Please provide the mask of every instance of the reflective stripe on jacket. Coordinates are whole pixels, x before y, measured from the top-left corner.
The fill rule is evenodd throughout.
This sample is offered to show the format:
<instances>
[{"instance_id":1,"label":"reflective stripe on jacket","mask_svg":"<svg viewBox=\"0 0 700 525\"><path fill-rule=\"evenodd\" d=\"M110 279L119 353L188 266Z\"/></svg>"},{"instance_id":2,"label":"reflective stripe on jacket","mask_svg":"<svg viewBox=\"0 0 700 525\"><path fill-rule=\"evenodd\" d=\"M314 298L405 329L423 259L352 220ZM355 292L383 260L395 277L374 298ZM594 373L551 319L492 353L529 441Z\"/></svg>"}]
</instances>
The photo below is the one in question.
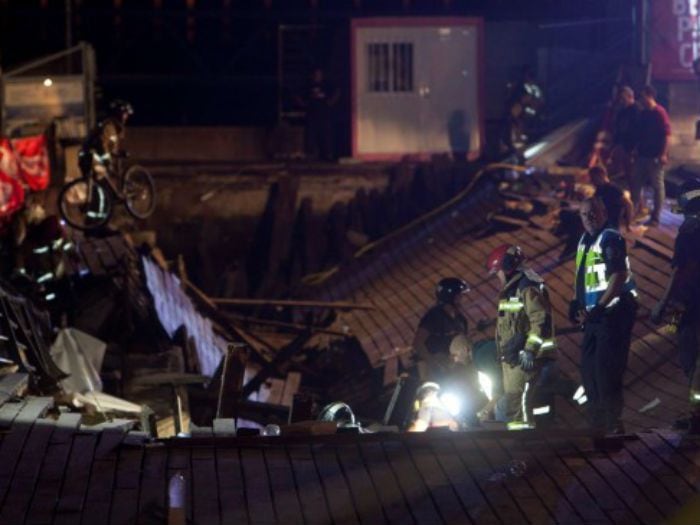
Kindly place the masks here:
<instances>
[{"instance_id":1,"label":"reflective stripe on jacket","mask_svg":"<svg viewBox=\"0 0 700 525\"><path fill-rule=\"evenodd\" d=\"M578 245L576 260L576 277L574 285L575 293L582 262L585 266L584 284L585 297L579 299L588 311L596 306L608 287L610 281L607 272L606 265L603 255L602 244L606 237L611 234L620 235L615 229L607 228L600 232L588 250L584 262L585 245L583 241L585 234L581 238ZM625 255L625 260L627 271L627 278L621 293L630 292L636 296L636 286L630 268L629 256ZM606 307L612 307L619 301L619 297L615 297Z\"/></svg>"},{"instance_id":2,"label":"reflective stripe on jacket","mask_svg":"<svg viewBox=\"0 0 700 525\"><path fill-rule=\"evenodd\" d=\"M496 327L496 340L499 358L510 362L517 357L519 351L525 349L533 351L536 357L555 357L556 349L551 305L546 287L541 277L530 269L522 269L507 283L499 295L498 316Z\"/></svg>"}]
</instances>

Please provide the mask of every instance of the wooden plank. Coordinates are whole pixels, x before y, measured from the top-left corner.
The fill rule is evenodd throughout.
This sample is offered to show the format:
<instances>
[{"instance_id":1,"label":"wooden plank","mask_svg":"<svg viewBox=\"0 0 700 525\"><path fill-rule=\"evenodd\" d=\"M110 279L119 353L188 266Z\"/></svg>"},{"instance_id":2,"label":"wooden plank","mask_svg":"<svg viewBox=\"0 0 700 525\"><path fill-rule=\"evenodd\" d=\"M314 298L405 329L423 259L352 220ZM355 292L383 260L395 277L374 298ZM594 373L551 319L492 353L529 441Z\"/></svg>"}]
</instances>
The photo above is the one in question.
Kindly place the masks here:
<instances>
[{"instance_id":1,"label":"wooden plank","mask_svg":"<svg viewBox=\"0 0 700 525\"><path fill-rule=\"evenodd\" d=\"M38 479L43 459L50 440L51 435L55 427L55 419L39 419L32 428L28 437L20 458L6 498L1 507L0 514L0 523L21 523L24 519Z\"/></svg>"},{"instance_id":2,"label":"wooden plank","mask_svg":"<svg viewBox=\"0 0 700 525\"><path fill-rule=\"evenodd\" d=\"M414 462L411 451L400 441L384 441L382 445L389 463L398 481L399 486L407 503L412 516L417 523L441 523L448 522L442 513L443 509L436 508L440 502L430 491L431 484L425 473L420 470L420 461Z\"/></svg>"},{"instance_id":3,"label":"wooden plank","mask_svg":"<svg viewBox=\"0 0 700 525\"><path fill-rule=\"evenodd\" d=\"M244 479L246 497L249 513L249 519L250 523L255 524L273 523L277 520L275 516L275 508L273 504L268 475L262 451L258 448L241 448L240 453L241 463Z\"/></svg>"},{"instance_id":4,"label":"wooden plank","mask_svg":"<svg viewBox=\"0 0 700 525\"><path fill-rule=\"evenodd\" d=\"M471 436L466 435L452 440L456 452L456 456L460 459L466 469L472 474L486 499L489 503L492 511L502 523L526 523L526 518L520 511L510 495L504 490L493 490L493 486L489 480L495 471L485 460Z\"/></svg>"},{"instance_id":5,"label":"wooden plank","mask_svg":"<svg viewBox=\"0 0 700 525\"><path fill-rule=\"evenodd\" d=\"M21 400L17 402L9 402L0 407L0 429L8 429L11 427L14 420L17 416L25 404L25 400Z\"/></svg>"},{"instance_id":6,"label":"wooden plank","mask_svg":"<svg viewBox=\"0 0 700 525\"><path fill-rule=\"evenodd\" d=\"M193 480L191 466L191 449L188 447L172 447L170 451L168 458L167 483L174 476L179 474L183 476L185 485L185 515L188 522L193 522Z\"/></svg>"},{"instance_id":7,"label":"wooden plank","mask_svg":"<svg viewBox=\"0 0 700 525\"><path fill-rule=\"evenodd\" d=\"M655 524L661 521L662 517L654 506L650 505L636 485L629 480L623 471L604 454L594 451L582 452L588 463L596 473L607 485L609 490L615 493L626 506L627 519L643 523Z\"/></svg>"},{"instance_id":8,"label":"wooden plank","mask_svg":"<svg viewBox=\"0 0 700 525\"><path fill-rule=\"evenodd\" d=\"M663 462L661 458L641 440L625 442L625 448L639 465L643 465L644 469L648 471L666 490L669 496L675 500L680 507L693 493L693 490Z\"/></svg>"},{"instance_id":9,"label":"wooden plank","mask_svg":"<svg viewBox=\"0 0 700 525\"><path fill-rule=\"evenodd\" d=\"M667 441L663 439L656 433L641 433L640 437L647 447L663 461L673 472L677 476L685 482L690 487L696 490L700 483L700 465L681 454Z\"/></svg>"},{"instance_id":10,"label":"wooden plank","mask_svg":"<svg viewBox=\"0 0 700 525\"><path fill-rule=\"evenodd\" d=\"M8 400L15 396L21 391L26 388L29 379L29 375L25 373L12 373L1 377L0 380L0 405L4 405Z\"/></svg>"},{"instance_id":11,"label":"wooden plank","mask_svg":"<svg viewBox=\"0 0 700 525\"><path fill-rule=\"evenodd\" d=\"M217 446L215 453L219 484L219 494L221 505L221 518L223 524L234 523L248 523L248 518L247 502L245 495L245 488L238 449L230 447Z\"/></svg>"},{"instance_id":12,"label":"wooden plank","mask_svg":"<svg viewBox=\"0 0 700 525\"><path fill-rule=\"evenodd\" d=\"M230 418L217 418L213 420L213 431L214 435L218 437L235 436L236 434L235 421Z\"/></svg>"},{"instance_id":13,"label":"wooden plank","mask_svg":"<svg viewBox=\"0 0 700 525\"><path fill-rule=\"evenodd\" d=\"M306 523L317 524L325 524L331 521L330 515L315 467L312 454L308 445L294 445L287 448L293 470L296 485L298 488L299 498L301 502L302 514Z\"/></svg>"},{"instance_id":14,"label":"wooden plank","mask_svg":"<svg viewBox=\"0 0 700 525\"><path fill-rule=\"evenodd\" d=\"M566 477L559 475L564 466L557 466L557 461L548 453L546 444L537 441L532 443L521 444L524 449L519 458L526 462L527 468L526 478L530 484L533 490L554 517L555 523L564 523L568 525L578 525L585 522L565 490L567 483L561 483Z\"/></svg>"},{"instance_id":15,"label":"wooden plank","mask_svg":"<svg viewBox=\"0 0 700 525\"><path fill-rule=\"evenodd\" d=\"M513 501L528 522L544 522L553 517L548 515L548 510L535 495L524 479L516 477L509 477L507 482L503 483L505 491L510 495ZM504 452L503 448L496 439L480 438L475 434L474 442L482 456L494 472L498 472L510 476L510 469L512 458Z\"/></svg>"},{"instance_id":16,"label":"wooden plank","mask_svg":"<svg viewBox=\"0 0 700 525\"><path fill-rule=\"evenodd\" d=\"M85 501L95 449L99 438L99 434L74 434L73 439L73 444L64 476L60 495L56 507L54 521L55 525L74 524L80 521L84 508ZM90 516L93 520L95 515Z\"/></svg>"},{"instance_id":17,"label":"wooden plank","mask_svg":"<svg viewBox=\"0 0 700 525\"><path fill-rule=\"evenodd\" d=\"M16 466L31 429L37 419L43 415L53 404L53 398L43 397L37 397L33 398L27 398L13 422L11 432L3 441L2 446L0 446L0 465L4 466L0 472L0 502L4 501L5 496L10 484L15 471Z\"/></svg>"},{"instance_id":18,"label":"wooden plank","mask_svg":"<svg viewBox=\"0 0 700 525\"><path fill-rule=\"evenodd\" d=\"M298 372L289 372L287 375L287 380L284 384L284 390L282 393L282 399L280 403L285 406L290 407L292 406L292 402L294 399L294 394L296 394L299 389L299 385L301 384L301 374Z\"/></svg>"},{"instance_id":19,"label":"wooden plank","mask_svg":"<svg viewBox=\"0 0 700 525\"><path fill-rule=\"evenodd\" d=\"M126 434L120 426L100 432L96 447L93 461L90 471L90 483L86 495L82 523L86 525L92 525L95 516L109 516L113 502L115 477L117 466L119 450L119 446Z\"/></svg>"},{"instance_id":20,"label":"wooden plank","mask_svg":"<svg viewBox=\"0 0 700 525\"><path fill-rule=\"evenodd\" d=\"M56 423L43 459L37 482L27 514L26 523L30 524L51 522L60 491L61 483L72 445L73 434L78 429L81 419L80 414L69 414L65 413L60 415Z\"/></svg>"},{"instance_id":21,"label":"wooden plank","mask_svg":"<svg viewBox=\"0 0 700 525\"><path fill-rule=\"evenodd\" d=\"M610 459L623 471L624 471L631 481L636 484L643 493L647 501L656 509L656 513L651 515L659 514L664 518L669 516L671 512L677 508L678 503L669 492L643 464L638 463L632 454L625 447L620 451L609 455Z\"/></svg>"},{"instance_id":22,"label":"wooden plank","mask_svg":"<svg viewBox=\"0 0 700 525\"><path fill-rule=\"evenodd\" d=\"M573 442L567 440L557 443L557 453L591 495L596 505L606 517L606 518L615 523L622 518L629 519L627 515L628 510L626 506L591 467Z\"/></svg>"},{"instance_id":23,"label":"wooden plank","mask_svg":"<svg viewBox=\"0 0 700 525\"><path fill-rule=\"evenodd\" d=\"M477 485L469 470L464 467L455 455L455 451L450 439L431 440L433 453L459 498L463 507L468 514L472 522L487 525L501 523L491 510L480 489Z\"/></svg>"},{"instance_id":24,"label":"wooden plank","mask_svg":"<svg viewBox=\"0 0 700 525\"><path fill-rule=\"evenodd\" d=\"M204 447L192 450L192 491L194 523L206 525L222 523L220 515L219 490L219 483L217 474L215 450L213 447Z\"/></svg>"},{"instance_id":25,"label":"wooden plank","mask_svg":"<svg viewBox=\"0 0 700 525\"><path fill-rule=\"evenodd\" d=\"M144 447L130 447L122 446L119 451L112 497L115 503L111 507L109 520L111 524L131 524L136 521L138 513L142 464L144 452Z\"/></svg>"},{"instance_id":26,"label":"wooden plank","mask_svg":"<svg viewBox=\"0 0 700 525\"><path fill-rule=\"evenodd\" d=\"M301 506L296 487L291 462L285 449L280 446L264 449L264 455L270 482L270 488L274 496L274 500L275 514L279 523L288 524L299 524L303 523L303 516Z\"/></svg>"},{"instance_id":27,"label":"wooden plank","mask_svg":"<svg viewBox=\"0 0 700 525\"><path fill-rule=\"evenodd\" d=\"M349 487L342 473L338 462L335 448L325 444L312 445L312 451L317 469L333 521L335 523L359 524L359 517L356 511Z\"/></svg>"},{"instance_id":28,"label":"wooden plank","mask_svg":"<svg viewBox=\"0 0 700 525\"><path fill-rule=\"evenodd\" d=\"M141 480L141 489L138 500L138 509L137 524L141 525L165 521L167 515L166 508L166 477L167 457L168 449L161 444L145 447Z\"/></svg>"},{"instance_id":29,"label":"wooden plank","mask_svg":"<svg viewBox=\"0 0 700 525\"><path fill-rule=\"evenodd\" d=\"M372 478L373 484L387 520L392 523L409 522L413 520L408 509L407 505L401 492L396 478L391 469L386 459L381 443L371 442L364 442L359 444L362 457L366 468Z\"/></svg>"}]
</instances>

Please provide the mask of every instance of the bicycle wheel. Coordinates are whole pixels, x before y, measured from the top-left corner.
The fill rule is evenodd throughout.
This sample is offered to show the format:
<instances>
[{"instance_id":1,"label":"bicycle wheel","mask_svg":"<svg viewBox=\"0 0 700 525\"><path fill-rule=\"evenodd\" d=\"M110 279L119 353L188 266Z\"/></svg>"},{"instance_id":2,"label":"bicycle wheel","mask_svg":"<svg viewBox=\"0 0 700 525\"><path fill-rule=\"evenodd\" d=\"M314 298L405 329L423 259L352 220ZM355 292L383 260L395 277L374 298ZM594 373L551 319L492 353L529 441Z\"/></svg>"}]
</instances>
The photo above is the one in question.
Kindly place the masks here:
<instances>
[{"instance_id":1,"label":"bicycle wheel","mask_svg":"<svg viewBox=\"0 0 700 525\"><path fill-rule=\"evenodd\" d=\"M149 172L144 168L135 164L129 168L124 175L123 191L126 207L130 214L136 218L140 219L144 219L150 216L154 210L155 206L155 188L153 180Z\"/></svg>"},{"instance_id":2,"label":"bicycle wheel","mask_svg":"<svg viewBox=\"0 0 700 525\"><path fill-rule=\"evenodd\" d=\"M112 196L104 186L95 180L87 178L80 178L63 186L59 195L59 210L62 218L72 227L83 230L97 229L108 222L112 213Z\"/></svg>"}]
</instances>

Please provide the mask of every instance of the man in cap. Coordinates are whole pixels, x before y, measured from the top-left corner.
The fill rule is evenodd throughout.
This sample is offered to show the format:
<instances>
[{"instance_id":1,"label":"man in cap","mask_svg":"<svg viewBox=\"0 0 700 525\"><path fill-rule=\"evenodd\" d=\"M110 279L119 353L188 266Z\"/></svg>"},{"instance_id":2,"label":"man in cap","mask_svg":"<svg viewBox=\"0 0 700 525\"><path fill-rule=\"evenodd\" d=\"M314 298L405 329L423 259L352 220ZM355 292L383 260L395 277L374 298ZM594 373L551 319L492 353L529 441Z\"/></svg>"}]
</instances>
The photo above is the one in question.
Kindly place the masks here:
<instances>
[{"instance_id":1,"label":"man in cap","mask_svg":"<svg viewBox=\"0 0 700 525\"><path fill-rule=\"evenodd\" d=\"M585 231L579 242L576 256L575 295L569 306L569 319L574 323L584 322L584 335L582 344L581 373L588 403L590 423L595 430L618 434L624 432L620 418L623 406L623 388L622 381L627 362L637 307L636 296L636 286L631 272L625 241L617 230L608 223L605 205L600 197L592 197L581 203L580 214Z\"/></svg>"}]
</instances>

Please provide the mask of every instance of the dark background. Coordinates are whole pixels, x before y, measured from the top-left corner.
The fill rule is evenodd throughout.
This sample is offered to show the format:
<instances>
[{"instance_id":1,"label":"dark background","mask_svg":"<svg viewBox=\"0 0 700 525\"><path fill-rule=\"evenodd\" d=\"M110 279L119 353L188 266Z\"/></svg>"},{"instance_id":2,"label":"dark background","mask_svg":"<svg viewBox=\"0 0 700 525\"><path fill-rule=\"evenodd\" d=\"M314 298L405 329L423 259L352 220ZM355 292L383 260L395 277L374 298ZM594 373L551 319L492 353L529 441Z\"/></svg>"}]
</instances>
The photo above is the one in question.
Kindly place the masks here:
<instances>
[{"instance_id":1,"label":"dark background","mask_svg":"<svg viewBox=\"0 0 700 525\"><path fill-rule=\"evenodd\" d=\"M419 15L444 16L483 16L489 24L510 21L531 23L535 29L533 47L560 47L595 52L611 47L622 37L626 43L615 52L628 59L634 52L633 32L639 15L636 0L479 0L80 0L71 2L72 42L89 41L96 49L98 68L98 93L103 101L118 97L130 100L137 109L133 125L271 125L277 121L278 28L281 24L309 26L304 49L306 64L323 66L347 96L349 81L349 20L354 17ZM66 42L66 2L62 0L0 0L0 66L7 70L40 56L63 49ZM583 62L572 67L585 69L591 65ZM593 64L591 72L598 72L601 64ZM489 45L499 38L491 34Z\"/></svg>"}]
</instances>

